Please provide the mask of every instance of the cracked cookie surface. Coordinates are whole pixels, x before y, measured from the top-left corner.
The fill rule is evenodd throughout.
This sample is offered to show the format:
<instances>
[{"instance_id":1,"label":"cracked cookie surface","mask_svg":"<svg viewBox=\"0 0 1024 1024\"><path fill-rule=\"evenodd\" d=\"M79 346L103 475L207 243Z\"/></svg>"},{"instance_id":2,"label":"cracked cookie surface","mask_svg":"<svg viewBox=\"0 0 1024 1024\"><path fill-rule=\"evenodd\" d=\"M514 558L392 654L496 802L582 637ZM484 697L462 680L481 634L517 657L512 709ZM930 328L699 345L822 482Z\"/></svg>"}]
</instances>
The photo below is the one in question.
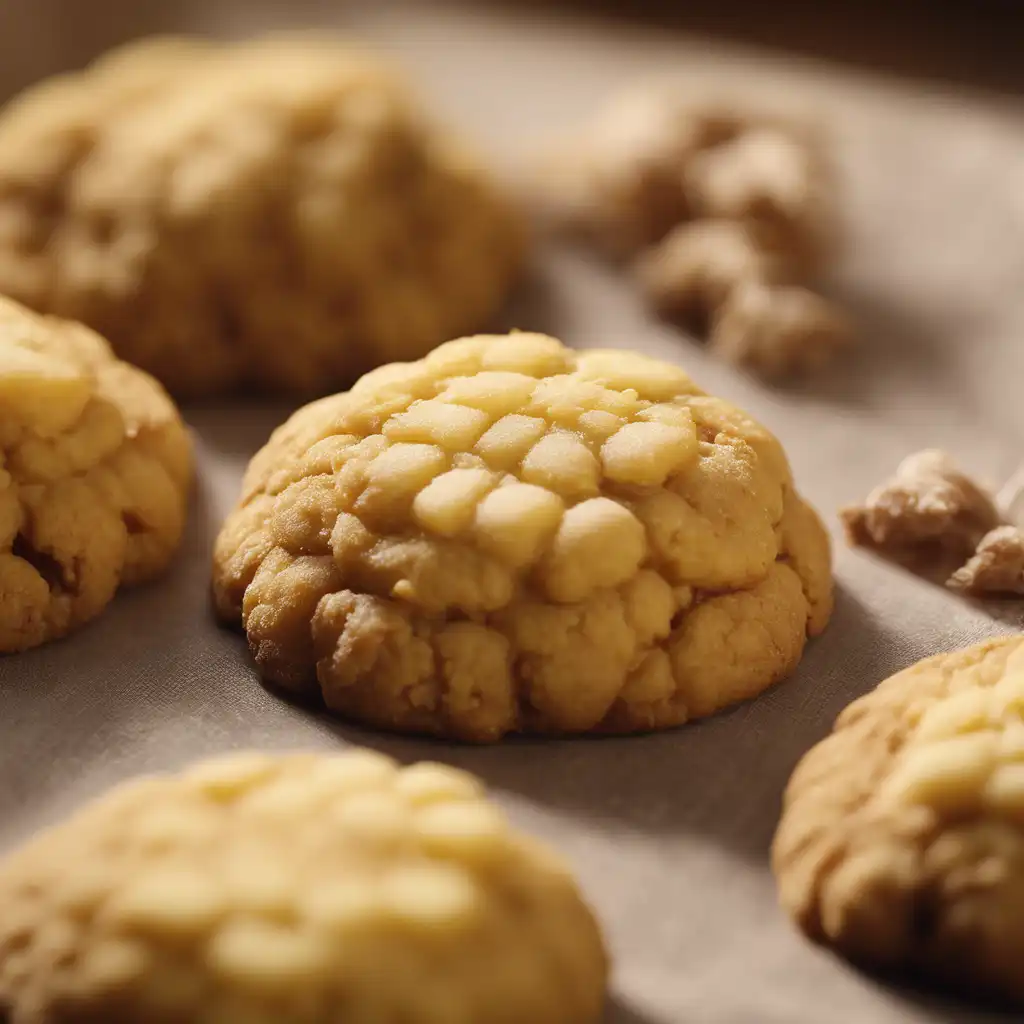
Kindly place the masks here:
<instances>
[{"instance_id":1,"label":"cracked cookie surface","mask_svg":"<svg viewBox=\"0 0 1024 1024\"><path fill-rule=\"evenodd\" d=\"M939 983L1024 1004L1024 974L1021 970L1024 935L1024 639L1013 637L990 640L966 649L929 658L887 680L841 713L833 733L805 756L790 781L772 856L783 902L806 934L865 964L910 969Z\"/></svg>"},{"instance_id":2,"label":"cracked cookie surface","mask_svg":"<svg viewBox=\"0 0 1024 1024\"><path fill-rule=\"evenodd\" d=\"M37 310L83 321L104 335L120 355L155 376L179 397L198 397L244 388L309 396L349 385L368 368L397 359L415 358L449 337L479 328L501 302L515 273L521 247L519 218L472 155L419 113L407 87L387 64L328 39L285 36L226 46L185 39L154 39L116 50L80 74L54 79L26 92L0 115L0 290Z\"/></svg>"},{"instance_id":3,"label":"cracked cookie surface","mask_svg":"<svg viewBox=\"0 0 1024 1024\"><path fill-rule=\"evenodd\" d=\"M12 854L0 866L0 1007L15 1024L173 1024L306 1024L404 1022L408 1024L497 1024L528 1020L543 1024L597 1024L603 1004L608 963L598 925L565 866L547 849L512 830L470 774L426 762L403 768L374 751L352 750L337 755L239 753L193 766L180 775L138 779L122 785Z\"/></svg>"},{"instance_id":4,"label":"cracked cookie surface","mask_svg":"<svg viewBox=\"0 0 1024 1024\"><path fill-rule=\"evenodd\" d=\"M39 315L0 297L0 653L22 650L61 636L99 614L122 584L142 583L159 575L174 556L184 529L192 469L191 445L175 406L154 379L115 358L102 338L79 324Z\"/></svg>"},{"instance_id":5,"label":"cracked cookie surface","mask_svg":"<svg viewBox=\"0 0 1024 1024\"><path fill-rule=\"evenodd\" d=\"M832 607L829 541L817 516L795 492L783 449L772 435L733 406L703 393L680 368L630 352L570 350L546 335L522 334L465 338L442 346L419 362L386 366L366 376L350 392L317 401L294 414L251 461L239 505L228 517L214 549L214 596L222 619L243 626L263 677L293 690L321 694L330 710L379 727L486 742L516 731L557 733L624 732L670 727L755 695L794 670L808 637L823 630Z\"/></svg>"}]
</instances>

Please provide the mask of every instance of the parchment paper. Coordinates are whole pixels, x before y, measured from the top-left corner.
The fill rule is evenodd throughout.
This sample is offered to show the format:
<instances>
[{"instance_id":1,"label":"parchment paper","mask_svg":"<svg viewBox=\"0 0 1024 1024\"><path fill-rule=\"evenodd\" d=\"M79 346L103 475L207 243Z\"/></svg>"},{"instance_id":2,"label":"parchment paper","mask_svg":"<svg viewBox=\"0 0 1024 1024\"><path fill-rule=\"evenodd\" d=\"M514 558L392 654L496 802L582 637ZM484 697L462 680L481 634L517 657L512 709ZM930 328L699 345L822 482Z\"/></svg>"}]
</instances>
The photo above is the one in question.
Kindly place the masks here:
<instances>
[{"instance_id":1,"label":"parchment paper","mask_svg":"<svg viewBox=\"0 0 1024 1024\"><path fill-rule=\"evenodd\" d=\"M826 733L837 711L882 678L926 655L1019 627L1021 605L977 607L837 542L838 606L828 634L811 645L796 676L761 699L709 722L663 735L620 740L506 743L492 749L470 749L376 735L330 721L260 688L241 638L216 630L206 605L210 546L246 463L287 409L228 405L187 410L199 453L199 476L187 541L175 569L160 584L121 595L103 617L66 641L0 661L0 848L6 848L127 775L166 768L230 748L329 748L360 741L406 759L439 758L481 774L518 824L550 840L570 858L607 931L616 963L610 1020L626 1024L852 1024L997 1019L882 985L805 944L777 908L766 856L785 779L802 752ZM860 318L862 349L815 386L773 391L708 358L692 340L651 320L616 275L573 252L546 247L533 278L498 325L547 330L576 345L629 347L681 362L707 390L727 397L766 421L787 445L801 489L835 527L836 506L858 499L912 449L939 445L997 483L1022 458L1024 355L1024 118L990 96L953 93L710 43L705 40L477 7L422 3L331 7L301 3L185 6L179 27L232 35L278 24L346 24L401 56L437 107L480 139L503 165L529 142L573 124L619 84L657 70L815 103L831 117L844 176L851 245L833 286Z\"/></svg>"}]
</instances>

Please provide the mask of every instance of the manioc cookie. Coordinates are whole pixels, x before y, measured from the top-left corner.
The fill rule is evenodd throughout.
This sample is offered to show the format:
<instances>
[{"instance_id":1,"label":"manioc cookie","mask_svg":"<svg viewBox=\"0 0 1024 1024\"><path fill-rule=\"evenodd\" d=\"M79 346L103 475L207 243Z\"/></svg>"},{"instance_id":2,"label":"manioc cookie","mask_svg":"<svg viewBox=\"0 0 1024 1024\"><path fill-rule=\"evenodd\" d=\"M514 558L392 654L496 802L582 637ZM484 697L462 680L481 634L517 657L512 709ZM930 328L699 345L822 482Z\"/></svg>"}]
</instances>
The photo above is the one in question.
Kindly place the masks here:
<instances>
[{"instance_id":1,"label":"manioc cookie","mask_svg":"<svg viewBox=\"0 0 1024 1024\"><path fill-rule=\"evenodd\" d=\"M565 867L548 850L511 830L472 775L427 762L403 768L375 752L356 750L334 755L235 755L194 766L183 774L127 782L13 854L0 867L0 1016L11 1024L524 1024L597 1024L604 1001L607 962L600 931Z\"/></svg>"},{"instance_id":2,"label":"manioc cookie","mask_svg":"<svg viewBox=\"0 0 1024 1024\"><path fill-rule=\"evenodd\" d=\"M116 51L84 71L33 87L0 114L0 290L34 308L83 321L106 336L120 356L155 375L177 396L196 397L243 387L311 396L349 385L366 369L396 359L416 358L451 336L479 328L503 300L518 262L522 242L519 218L475 159L419 113L407 87L389 66L327 38L288 35L226 46L186 39L156 38Z\"/></svg>"},{"instance_id":3,"label":"manioc cookie","mask_svg":"<svg viewBox=\"0 0 1024 1024\"><path fill-rule=\"evenodd\" d=\"M158 383L144 373L116 359L103 339L80 324L39 315L0 297L0 653L25 649L62 636L101 612L121 585L149 581L164 571L176 551L184 528L192 469L191 441L175 407Z\"/></svg>"},{"instance_id":4,"label":"manioc cookie","mask_svg":"<svg viewBox=\"0 0 1024 1024\"><path fill-rule=\"evenodd\" d=\"M774 865L783 904L810 937L868 965L904 969L946 985L1005 999L1024 1009L1024 637L994 639L957 652L933 656L892 677L841 713L833 734L808 752L791 779L774 847Z\"/></svg>"},{"instance_id":5,"label":"manioc cookie","mask_svg":"<svg viewBox=\"0 0 1024 1024\"><path fill-rule=\"evenodd\" d=\"M519 334L465 338L443 345L419 362L386 366L362 378L350 392L320 400L296 412L249 465L239 506L229 515L214 549L214 596L221 618L244 627L263 677L295 691L320 692L330 710L381 727L486 742L512 731L555 733L626 732L674 726L754 695L793 671L809 636L824 629L832 604L829 542L818 517L794 491L787 462L777 440L734 407L702 393L681 369L631 352L574 352L548 336Z\"/></svg>"}]
</instances>

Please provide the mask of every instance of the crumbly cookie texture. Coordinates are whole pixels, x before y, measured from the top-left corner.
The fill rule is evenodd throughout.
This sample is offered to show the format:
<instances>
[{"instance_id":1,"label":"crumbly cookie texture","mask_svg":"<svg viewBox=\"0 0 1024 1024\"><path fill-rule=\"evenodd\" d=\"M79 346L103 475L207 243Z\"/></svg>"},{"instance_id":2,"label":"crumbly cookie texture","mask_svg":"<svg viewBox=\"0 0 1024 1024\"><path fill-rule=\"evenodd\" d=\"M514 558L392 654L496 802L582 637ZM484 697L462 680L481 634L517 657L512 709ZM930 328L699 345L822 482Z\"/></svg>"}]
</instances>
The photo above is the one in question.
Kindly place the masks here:
<instances>
[{"instance_id":1,"label":"crumbly cookie texture","mask_svg":"<svg viewBox=\"0 0 1024 1024\"><path fill-rule=\"evenodd\" d=\"M657 312L710 336L712 348L723 357L770 378L801 374L820 367L849 343L851 332L845 316L828 301L804 289L828 266L836 247L835 181L822 143L809 126L732 107L686 102L669 90L640 90L616 100L599 120L537 173L538 204L551 222L621 258L634 257L634 276L642 294Z\"/></svg>"},{"instance_id":2,"label":"crumbly cookie texture","mask_svg":"<svg viewBox=\"0 0 1024 1024\"><path fill-rule=\"evenodd\" d=\"M20 651L59 637L102 612L120 585L152 580L166 568L180 542L185 522L192 469L190 440L174 405L154 379L115 358L104 340L80 324L39 315L0 297L0 652Z\"/></svg>"},{"instance_id":3,"label":"crumbly cookie texture","mask_svg":"<svg viewBox=\"0 0 1024 1024\"><path fill-rule=\"evenodd\" d=\"M948 454L930 449L909 456L901 462L892 478L871 492L862 506L844 509L841 514L850 543L873 547L895 557L939 562L941 567L948 559L960 566L974 553L983 537L1001 523L1001 516L989 492L964 474Z\"/></svg>"},{"instance_id":4,"label":"crumbly cookie texture","mask_svg":"<svg viewBox=\"0 0 1024 1024\"><path fill-rule=\"evenodd\" d=\"M117 50L80 74L54 79L25 93L0 115L0 290L36 309L81 320L107 336L117 353L160 379L175 395L195 397L241 388L309 395L333 391L377 364L417 357L447 338L480 327L505 297L522 250L519 217L488 174L455 141L426 121L392 68L330 40L299 35L225 46L182 39L155 39Z\"/></svg>"},{"instance_id":5,"label":"crumbly cookie texture","mask_svg":"<svg viewBox=\"0 0 1024 1024\"><path fill-rule=\"evenodd\" d=\"M351 391L307 406L279 428L250 464L239 505L229 517L214 548L214 595L222 618L243 626L264 677L294 690L321 693L329 709L377 726L487 743L509 732L625 732L674 726L754 695L794 670L809 635L824 629L832 604L829 540L816 514L798 497L779 441L739 410L700 391L681 369L632 352L573 351L548 336L523 333L466 338L443 345L420 362L385 367L363 378Z\"/></svg>"},{"instance_id":6,"label":"crumbly cookie texture","mask_svg":"<svg viewBox=\"0 0 1024 1024\"><path fill-rule=\"evenodd\" d=\"M607 960L598 926L562 862L544 848L512 830L472 776L438 764L422 763L403 768L375 752L356 750L334 755L235 755L198 764L180 775L143 779L124 784L0 863L0 1007L15 1024L227 1024L354 1024L536 1021L540 1024L597 1024L604 1000Z\"/></svg>"},{"instance_id":7,"label":"crumbly cookie texture","mask_svg":"<svg viewBox=\"0 0 1024 1024\"><path fill-rule=\"evenodd\" d=\"M1024 1008L1024 974L1021 970L1024 926L1024 639L1016 637L991 640L964 650L929 658L887 680L841 713L833 734L806 754L790 781L772 856L783 903L809 936L867 964L911 969L938 982L1001 997Z\"/></svg>"}]
</instances>

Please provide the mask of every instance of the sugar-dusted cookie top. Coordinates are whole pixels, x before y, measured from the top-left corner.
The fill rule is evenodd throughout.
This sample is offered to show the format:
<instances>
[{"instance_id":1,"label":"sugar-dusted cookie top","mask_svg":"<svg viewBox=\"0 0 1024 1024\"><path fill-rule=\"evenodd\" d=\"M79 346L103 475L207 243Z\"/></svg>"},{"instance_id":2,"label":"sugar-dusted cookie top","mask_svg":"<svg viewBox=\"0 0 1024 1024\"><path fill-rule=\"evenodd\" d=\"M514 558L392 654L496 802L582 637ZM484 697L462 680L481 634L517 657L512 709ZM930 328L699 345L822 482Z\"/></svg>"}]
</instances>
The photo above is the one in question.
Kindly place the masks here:
<instances>
[{"instance_id":1,"label":"sugar-dusted cookie top","mask_svg":"<svg viewBox=\"0 0 1024 1024\"><path fill-rule=\"evenodd\" d=\"M504 297L521 250L518 219L484 170L450 137L424 119L400 77L386 63L330 39L297 35L226 45L174 38L149 40L115 51L81 73L55 79L29 90L0 114L0 290L36 309L84 321L106 336L119 355L155 375L177 396L201 396L242 388L308 395L332 391L379 363L417 356L458 333L479 328Z\"/></svg>"},{"instance_id":2,"label":"sugar-dusted cookie top","mask_svg":"<svg viewBox=\"0 0 1024 1024\"><path fill-rule=\"evenodd\" d=\"M190 441L176 409L156 380L115 358L103 339L80 324L37 315L0 297L0 652L21 650L61 636L101 612L120 585L148 581L164 570L177 548L184 526L192 467Z\"/></svg>"},{"instance_id":3,"label":"sugar-dusted cookie top","mask_svg":"<svg viewBox=\"0 0 1024 1024\"><path fill-rule=\"evenodd\" d=\"M366 376L348 393L326 398L295 413L251 462L239 505L224 525L215 549L214 592L223 618L243 625L260 669L268 679L295 689L320 691L330 709L380 726L488 742L512 731L560 732L629 731L671 726L754 695L790 672L799 660L807 637L825 627L833 599L828 540L818 518L794 491L784 453L775 438L733 406L702 393L682 370L632 352L575 352L543 334L470 337L443 345L420 362L385 367Z\"/></svg>"}]
</instances>

